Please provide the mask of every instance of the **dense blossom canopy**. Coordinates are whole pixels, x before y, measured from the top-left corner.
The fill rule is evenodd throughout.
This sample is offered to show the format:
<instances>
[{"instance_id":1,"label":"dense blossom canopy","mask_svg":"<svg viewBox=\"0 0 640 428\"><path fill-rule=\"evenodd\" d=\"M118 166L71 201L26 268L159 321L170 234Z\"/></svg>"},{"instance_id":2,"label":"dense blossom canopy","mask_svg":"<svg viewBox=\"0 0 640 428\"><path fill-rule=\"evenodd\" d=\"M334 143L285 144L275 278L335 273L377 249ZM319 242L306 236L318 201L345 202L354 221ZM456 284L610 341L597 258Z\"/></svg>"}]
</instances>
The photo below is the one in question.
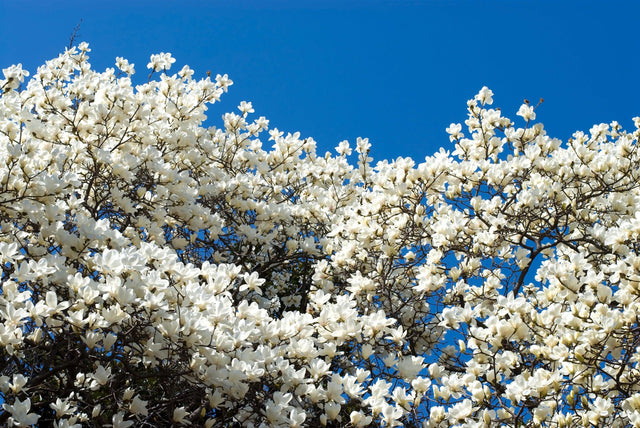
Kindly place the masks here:
<instances>
[{"instance_id":1,"label":"dense blossom canopy","mask_svg":"<svg viewBox=\"0 0 640 428\"><path fill-rule=\"evenodd\" d=\"M417 164L409 157L372 164L369 141L341 142L333 154L318 155L313 139L272 129L264 117L252 118L252 103L242 102L237 113L224 114L221 127L204 127L205 111L233 84L226 75L196 80L188 66L170 75L174 59L167 53L151 56L149 82L133 87L134 64L117 57L116 68L96 73L88 63L88 46L83 43L41 66L30 80L20 65L7 68L0 83L0 398L0 425L100 426L315 427L323 425L359 427L640 426L640 178L639 129L627 134L617 123L597 125L565 143L547 136L528 101L518 110L522 128L491 107L493 93L485 87L468 103L466 130L458 123L447 128L452 145Z\"/></svg>"}]
</instances>

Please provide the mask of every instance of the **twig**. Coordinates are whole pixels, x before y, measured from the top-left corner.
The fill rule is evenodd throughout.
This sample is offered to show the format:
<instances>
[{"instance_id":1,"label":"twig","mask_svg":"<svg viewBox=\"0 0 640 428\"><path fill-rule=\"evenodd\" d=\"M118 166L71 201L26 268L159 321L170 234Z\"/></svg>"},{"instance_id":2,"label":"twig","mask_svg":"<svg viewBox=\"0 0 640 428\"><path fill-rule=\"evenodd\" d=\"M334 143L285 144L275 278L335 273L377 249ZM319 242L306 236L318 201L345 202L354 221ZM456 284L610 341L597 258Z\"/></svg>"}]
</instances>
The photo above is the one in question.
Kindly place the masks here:
<instances>
[{"instance_id":1,"label":"twig","mask_svg":"<svg viewBox=\"0 0 640 428\"><path fill-rule=\"evenodd\" d=\"M79 30L82 22L81 18L78 23L75 27L70 37L69 42L68 48L71 49L79 36Z\"/></svg>"}]
</instances>

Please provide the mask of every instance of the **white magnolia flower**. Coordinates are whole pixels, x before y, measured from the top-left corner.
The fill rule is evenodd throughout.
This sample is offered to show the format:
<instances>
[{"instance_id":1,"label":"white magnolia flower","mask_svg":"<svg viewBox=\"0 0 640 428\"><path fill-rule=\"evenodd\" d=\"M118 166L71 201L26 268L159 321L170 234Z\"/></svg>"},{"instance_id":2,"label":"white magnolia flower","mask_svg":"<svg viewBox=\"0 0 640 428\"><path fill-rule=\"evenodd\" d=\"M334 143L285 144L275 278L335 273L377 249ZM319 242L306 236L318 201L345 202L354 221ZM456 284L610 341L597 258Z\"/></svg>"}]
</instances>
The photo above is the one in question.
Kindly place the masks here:
<instances>
[{"instance_id":1,"label":"white magnolia flower","mask_svg":"<svg viewBox=\"0 0 640 428\"><path fill-rule=\"evenodd\" d=\"M11 414L10 420L12 424L23 427L30 426L37 423L40 416L34 413L29 413L31 406L31 401L29 397L22 401L16 398L13 404L3 404L4 409Z\"/></svg>"},{"instance_id":2,"label":"white magnolia flower","mask_svg":"<svg viewBox=\"0 0 640 428\"><path fill-rule=\"evenodd\" d=\"M150 61L146 67L153 70L152 71L168 70L175 61L175 59L168 53L161 52L160 54L156 54L152 55Z\"/></svg>"}]
</instances>

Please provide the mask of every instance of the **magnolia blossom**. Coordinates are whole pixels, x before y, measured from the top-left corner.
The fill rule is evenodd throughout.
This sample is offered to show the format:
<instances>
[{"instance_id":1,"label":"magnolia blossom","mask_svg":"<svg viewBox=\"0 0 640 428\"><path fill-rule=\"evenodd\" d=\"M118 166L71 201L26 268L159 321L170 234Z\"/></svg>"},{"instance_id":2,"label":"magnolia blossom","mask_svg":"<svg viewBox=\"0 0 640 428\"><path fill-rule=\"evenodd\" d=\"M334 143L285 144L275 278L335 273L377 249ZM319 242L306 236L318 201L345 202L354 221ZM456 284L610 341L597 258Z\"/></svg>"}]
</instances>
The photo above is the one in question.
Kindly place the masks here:
<instances>
[{"instance_id":1,"label":"magnolia blossom","mask_svg":"<svg viewBox=\"0 0 640 428\"><path fill-rule=\"evenodd\" d=\"M639 117L632 132L624 131L617 122L596 125L564 142L548 136L528 101L516 112L517 122L492 107L495 94L485 86L468 104L467 120L449 125L443 148L420 164L408 158L372 163L368 138L339 142L334 154L318 155L314 139L274 128L246 100L216 123L204 113L234 84L227 74L201 78L187 66L170 75L174 59L168 52L150 56L150 79L137 79L134 64L118 56L115 69L94 71L88 62L90 50L85 42L41 66L30 81L20 65L5 68L0 83L0 342L5 369L0 377L0 426L146 426L168 421L177 425L214 427L421 426L640 426L640 325L640 188Z\"/></svg>"},{"instance_id":2,"label":"magnolia blossom","mask_svg":"<svg viewBox=\"0 0 640 428\"><path fill-rule=\"evenodd\" d=\"M40 416L34 413L29 413L31 406L31 402L30 398L26 398L23 402L16 398L13 405L3 404L3 409L11 415L9 419L10 425L23 427L32 425L37 423Z\"/></svg>"},{"instance_id":3,"label":"magnolia blossom","mask_svg":"<svg viewBox=\"0 0 640 428\"><path fill-rule=\"evenodd\" d=\"M170 53L161 52L160 54L152 55L147 67L153 71L166 70L170 69L171 65L175 62L175 60ZM125 64L124 59L123 59L118 62L118 66L120 69L120 64Z\"/></svg>"}]
</instances>

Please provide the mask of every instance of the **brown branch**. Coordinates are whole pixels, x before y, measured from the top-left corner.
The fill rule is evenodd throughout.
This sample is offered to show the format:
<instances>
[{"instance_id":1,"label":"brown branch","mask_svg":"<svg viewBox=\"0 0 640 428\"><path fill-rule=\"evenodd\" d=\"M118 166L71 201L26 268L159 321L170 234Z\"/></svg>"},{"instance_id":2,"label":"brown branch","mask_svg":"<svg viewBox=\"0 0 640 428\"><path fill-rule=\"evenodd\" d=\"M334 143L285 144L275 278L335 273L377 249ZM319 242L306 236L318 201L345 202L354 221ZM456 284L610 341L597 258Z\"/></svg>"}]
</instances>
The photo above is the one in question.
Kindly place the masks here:
<instances>
[{"instance_id":1,"label":"brown branch","mask_svg":"<svg viewBox=\"0 0 640 428\"><path fill-rule=\"evenodd\" d=\"M82 19L80 19L78 23L74 28L72 34L70 35L68 47L70 50L76 42L79 36L80 36L79 32L82 21Z\"/></svg>"}]
</instances>

